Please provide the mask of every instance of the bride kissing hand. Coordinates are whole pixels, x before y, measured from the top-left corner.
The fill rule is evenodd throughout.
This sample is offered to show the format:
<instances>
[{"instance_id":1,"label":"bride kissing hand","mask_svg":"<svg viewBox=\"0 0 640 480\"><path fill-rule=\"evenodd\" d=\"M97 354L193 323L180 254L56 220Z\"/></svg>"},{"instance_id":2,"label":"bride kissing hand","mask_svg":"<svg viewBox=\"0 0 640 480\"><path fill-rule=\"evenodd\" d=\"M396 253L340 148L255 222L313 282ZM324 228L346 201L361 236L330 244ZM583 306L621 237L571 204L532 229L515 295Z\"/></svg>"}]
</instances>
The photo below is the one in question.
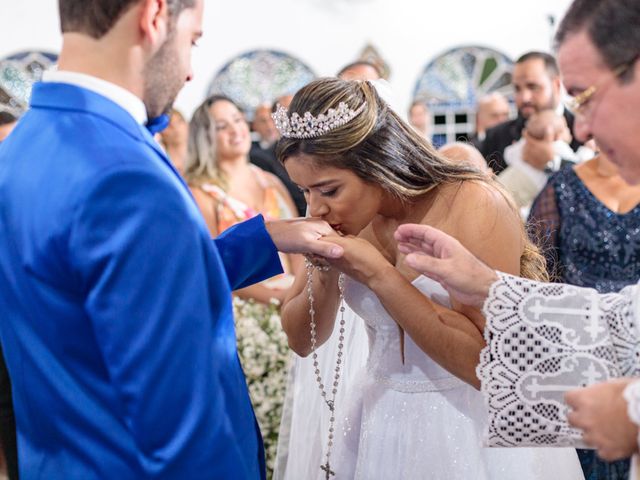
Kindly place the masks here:
<instances>
[{"instance_id":1,"label":"bride kissing hand","mask_svg":"<svg viewBox=\"0 0 640 480\"><path fill-rule=\"evenodd\" d=\"M343 257L326 260L332 266L357 281L371 288L374 284L382 281L390 270L395 270L393 265L385 258L381 252L368 241L362 238L349 235L347 236L332 236L327 240L343 248Z\"/></svg>"}]
</instances>

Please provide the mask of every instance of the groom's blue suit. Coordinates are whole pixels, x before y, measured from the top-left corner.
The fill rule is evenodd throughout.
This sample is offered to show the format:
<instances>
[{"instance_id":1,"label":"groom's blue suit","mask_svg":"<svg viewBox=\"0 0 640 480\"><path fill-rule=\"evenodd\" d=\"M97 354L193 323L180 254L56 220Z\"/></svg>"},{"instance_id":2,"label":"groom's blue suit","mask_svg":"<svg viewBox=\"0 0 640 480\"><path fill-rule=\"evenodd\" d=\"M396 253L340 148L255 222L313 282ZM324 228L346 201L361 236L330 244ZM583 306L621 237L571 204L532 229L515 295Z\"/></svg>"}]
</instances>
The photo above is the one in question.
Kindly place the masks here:
<instances>
[{"instance_id":1,"label":"groom's blue suit","mask_svg":"<svg viewBox=\"0 0 640 480\"><path fill-rule=\"evenodd\" d=\"M244 223L211 241L206 227L187 188L147 130L119 105L89 90L61 83L36 84L31 103L32 107L0 149L0 335L12 382L18 431L21 479L256 479L264 475L262 446L237 354L231 304L231 291L281 272L277 253L260 217Z\"/></svg>"}]
</instances>

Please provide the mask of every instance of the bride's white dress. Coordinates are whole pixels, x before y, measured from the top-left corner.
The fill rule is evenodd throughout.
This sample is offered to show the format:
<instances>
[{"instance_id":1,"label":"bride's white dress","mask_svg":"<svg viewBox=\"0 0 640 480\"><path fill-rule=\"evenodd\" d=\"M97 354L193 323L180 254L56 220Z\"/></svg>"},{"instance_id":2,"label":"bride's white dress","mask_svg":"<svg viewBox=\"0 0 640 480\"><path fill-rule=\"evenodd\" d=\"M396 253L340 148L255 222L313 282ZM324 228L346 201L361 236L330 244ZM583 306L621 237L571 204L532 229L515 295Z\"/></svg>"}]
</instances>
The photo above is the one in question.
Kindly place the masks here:
<instances>
[{"instance_id":1,"label":"bride's white dress","mask_svg":"<svg viewBox=\"0 0 640 480\"><path fill-rule=\"evenodd\" d=\"M332 466L337 479L373 480L377 479L484 480L570 480L584 479L575 450L564 448L537 448L507 449L483 448L480 444L487 416L481 393L452 375L433 361L405 334L404 363L401 357L399 329L373 292L360 283L346 279L346 300L350 307L365 321L370 351L366 366L353 384L345 385L344 411L347 416L338 419L336 442L332 454ZM421 275L412 284L441 305L450 306L448 294L435 282Z\"/></svg>"}]
</instances>

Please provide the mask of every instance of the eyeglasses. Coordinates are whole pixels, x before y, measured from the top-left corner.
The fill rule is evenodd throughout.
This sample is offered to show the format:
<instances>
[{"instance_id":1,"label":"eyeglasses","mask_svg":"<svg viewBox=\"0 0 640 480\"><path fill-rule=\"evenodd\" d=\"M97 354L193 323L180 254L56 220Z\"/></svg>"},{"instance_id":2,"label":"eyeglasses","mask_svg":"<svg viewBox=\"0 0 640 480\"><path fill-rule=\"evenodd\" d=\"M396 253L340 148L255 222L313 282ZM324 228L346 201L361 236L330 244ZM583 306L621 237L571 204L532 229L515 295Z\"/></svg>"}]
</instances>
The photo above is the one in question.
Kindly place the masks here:
<instances>
[{"instance_id":1,"label":"eyeglasses","mask_svg":"<svg viewBox=\"0 0 640 480\"><path fill-rule=\"evenodd\" d=\"M585 117L589 115L592 110L593 102L591 101L596 93L603 90L603 84L598 85L592 85L579 94L572 98L569 103L570 109L576 114ZM617 79L624 75L633 66L640 56L640 54L635 56L629 61L624 63L613 70L612 75L612 79Z\"/></svg>"}]
</instances>

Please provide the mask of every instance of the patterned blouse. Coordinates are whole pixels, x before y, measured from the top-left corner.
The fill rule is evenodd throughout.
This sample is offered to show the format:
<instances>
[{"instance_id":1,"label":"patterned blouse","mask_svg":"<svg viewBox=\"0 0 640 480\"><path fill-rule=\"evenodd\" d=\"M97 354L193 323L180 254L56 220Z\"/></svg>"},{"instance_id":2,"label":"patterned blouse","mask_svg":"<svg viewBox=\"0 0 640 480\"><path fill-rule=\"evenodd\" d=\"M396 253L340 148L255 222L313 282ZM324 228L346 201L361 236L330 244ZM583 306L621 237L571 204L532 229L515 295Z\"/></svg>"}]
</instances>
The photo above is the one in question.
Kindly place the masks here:
<instances>
[{"instance_id":1,"label":"patterned blouse","mask_svg":"<svg viewBox=\"0 0 640 480\"><path fill-rule=\"evenodd\" d=\"M282 193L268 178L266 172L255 166L250 165L251 168L264 191L264 200L259 209L248 206L243 202L229 195L219 186L212 184L203 184L199 187L215 201L216 227L218 234L238 223L249 219L259 214L263 215L266 220L288 219L296 216L290 207ZM285 256L281 255L281 259L285 272L290 272L290 267Z\"/></svg>"},{"instance_id":2,"label":"patterned blouse","mask_svg":"<svg viewBox=\"0 0 640 480\"><path fill-rule=\"evenodd\" d=\"M567 167L552 177L532 206L528 224L534 240L538 240L547 259L548 268L555 281L574 285L594 288L601 293L615 292L640 280L640 205L636 205L632 210L624 214L613 212L597 199L578 177L573 168Z\"/></svg>"}]
</instances>

